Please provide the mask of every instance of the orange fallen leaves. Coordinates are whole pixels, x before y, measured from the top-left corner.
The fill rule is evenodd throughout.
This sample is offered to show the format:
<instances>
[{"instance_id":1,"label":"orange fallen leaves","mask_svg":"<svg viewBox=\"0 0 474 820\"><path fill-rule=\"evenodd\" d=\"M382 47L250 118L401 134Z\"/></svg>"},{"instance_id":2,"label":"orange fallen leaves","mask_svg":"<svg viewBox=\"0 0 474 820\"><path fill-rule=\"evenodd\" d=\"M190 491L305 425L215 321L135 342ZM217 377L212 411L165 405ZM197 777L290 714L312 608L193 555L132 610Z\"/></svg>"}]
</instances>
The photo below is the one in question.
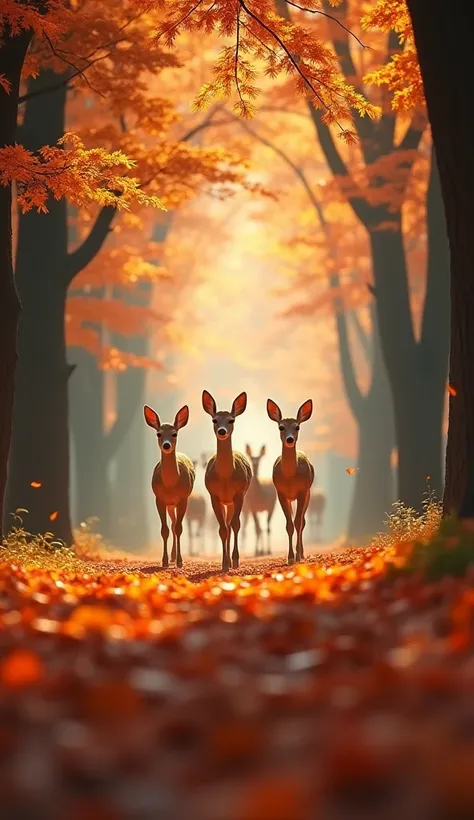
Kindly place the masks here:
<instances>
[{"instance_id":1,"label":"orange fallen leaves","mask_svg":"<svg viewBox=\"0 0 474 820\"><path fill-rule=\"evenodd\" d=\"M356 474L358 472L358 468L351 467L347 467L349 468L346 468L346 472L350 475Z\"/></svg>"},{"instance_id":2,"label":"orange fallen leaves","mask_svg":"<svg viewBox=\"0 0 474 820\"><path fill-rule=\"evenodd\" d=\"M15 650L10 653L2 664L0 673L2 682L7 686L11 688L20 688L26 686L33 685L39 682L43 676L44 671L43 664L39 657L32 652L24 650Z\"/></svg>"},{"instance_id":3,"label":"orange fallen leaves","mask_svg":"<svg viewBox=\"0 0 474 820\"><path fill-rule=\"evenodd\" d=\"M30 485L33 488L39 488L42 486L42 482L32 481Z\"/></svg>"},{"instance_id":4,"label":"orange fallen leaves","mask_svg":"<svg viewBox=\"0 0 474 820\"><path fill-rule=\"evenodd\" d=\"M447 386L447 390L450 395L454 397L457 396L457 391L452 385L448 384Z\"/></svg>"},{"instance_id":5,"label":"orange fallen leaves","mask_svg":"<svg viewBox=\"0 0 474 820\"><path fill-rule=\"evenodd\" d=\"M50 521L55 521L58 517L58 511L55 511L51 513L49 517Z\"/></svg>"}]
</instances>

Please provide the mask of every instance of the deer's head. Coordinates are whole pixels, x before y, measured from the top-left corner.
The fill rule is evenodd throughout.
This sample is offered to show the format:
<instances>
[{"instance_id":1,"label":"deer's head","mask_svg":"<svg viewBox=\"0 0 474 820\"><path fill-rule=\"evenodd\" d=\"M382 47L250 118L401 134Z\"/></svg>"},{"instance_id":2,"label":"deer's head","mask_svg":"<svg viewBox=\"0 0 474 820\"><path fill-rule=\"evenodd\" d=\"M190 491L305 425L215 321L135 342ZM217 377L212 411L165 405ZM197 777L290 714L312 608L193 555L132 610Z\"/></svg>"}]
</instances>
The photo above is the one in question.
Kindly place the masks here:
<instances>
[{"instance_id":1,"label":"deer's head","mask_svg":"<svg viewBox=\"0 0 474 820\"><path fill-rule=\"evenodd\" d=\"M313 409L312 400L310 399L304 402L299 408L296 419L292 418L282 418L282 414L278 405L269 398L267 401L267 412L270 419L279 425L280 436L283 446L291 448L295 447L298 439L300 424L310 419Z\"/></svg>"},{"instance_id":2,"label":"deer's head","mask_svg":"<svg viewBox=\"0 0 474 820\"><path fill-rule=\"evenodd\" d=\"M187 424L189 417L189 410L187 405L181 408L176 415L173 424L167 423L162 424L158 415L151 407L144 405L144 414L146 423L156 431L159 445L161 452L165 454L172 453L176 448L178 431Z\"/></svg>"},{"instance_id":3,"label":"deer's head","mask_svg":"<svg viewBox=\"0 0 474 820\"><path fill-rule=\"evenodd\" d=\"M254 477L257 478L258 476L259 465L261 458L265 455L266 449L265 445L262 446L259 455L254 456L251 448L248 443L246 446L246 453L250 460L252 464L252 468Z\"/></svg>"},{"instance_id":4,"label":"deer's head","mask_svg":"<svg viewBox=\"0 0 474 820\"><path fill-rule=\"evenodd\" d=\"M215 400L208 391L204 390L202 396L202 403L204 411L212 416L214 431L218 440L225 440L232 436L234 422L236 417L245 411L247 403L247 395L244 391L234 400L231 411L218 411Z\"/></svg>"}]
</instances>

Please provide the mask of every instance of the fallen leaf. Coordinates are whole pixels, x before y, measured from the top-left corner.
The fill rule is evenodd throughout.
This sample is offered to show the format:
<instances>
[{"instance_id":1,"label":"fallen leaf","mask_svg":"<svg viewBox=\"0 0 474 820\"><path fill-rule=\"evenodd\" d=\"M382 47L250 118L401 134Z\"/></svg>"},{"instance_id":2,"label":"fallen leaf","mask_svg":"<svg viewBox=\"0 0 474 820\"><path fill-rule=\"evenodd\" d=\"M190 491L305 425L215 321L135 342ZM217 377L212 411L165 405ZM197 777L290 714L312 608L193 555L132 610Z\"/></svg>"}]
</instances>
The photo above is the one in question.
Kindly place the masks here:
<instances>
[{"instance_id":1,"label":"fallen leaf","mask_svg":"<svg viewBox=\"0 0 474 820\"><path fill-rule=\"evenodd\" d=\"M351 467L347 467L349 468L346 468L346 472L350 475L351 475L355 474L358 470L358 468Z\"/></svg>"},{"instance_id":2,"label":"fallen leaf","mask_svg":"<svg viewBox=\"0 0 474 820\"><path fill-rule=\"evenodd\" d=\"M42 486L42 482L32 481L30 486L34 488L38 488Z\"/></svg>"},{"instance_id":3,"label":"fallen leaf","mask_svg":"<svg viewBox=\"0 0 474 820\"><path fill-rule=\"evenodd\" d=\"M447 390L450 395L454 397L457 396L457 391L452 385L448 384L447 386Z\"/></svg>"},{"instance_id":4,"label":"fallen leaf","mask_svg":"<svg viewBox=\"0 0 474 820\"><path fill-rule=\"evenodd\" d=\"M57 511L50 513L49 519L52 521L56 520L58 516L58 511Z\"/></svg>"}]
</instances>

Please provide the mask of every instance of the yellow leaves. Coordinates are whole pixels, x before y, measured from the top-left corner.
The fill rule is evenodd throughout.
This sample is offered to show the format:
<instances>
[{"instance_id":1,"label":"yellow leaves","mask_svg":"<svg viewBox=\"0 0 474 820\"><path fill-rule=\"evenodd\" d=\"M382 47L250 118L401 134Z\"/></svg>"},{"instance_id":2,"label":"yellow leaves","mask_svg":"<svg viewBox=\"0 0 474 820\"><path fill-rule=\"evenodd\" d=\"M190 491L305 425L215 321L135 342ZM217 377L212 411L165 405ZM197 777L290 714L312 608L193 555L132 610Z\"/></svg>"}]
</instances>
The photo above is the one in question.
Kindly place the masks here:
<instances>
[{"instance_id":1,"label":"yellow leaves","mask_svg":"<svg viewBox=\"0 0 474 820\"><path fill-rule=\"evenodd\" d=\"M86 149L81 139L76 135L68 133L54 146L45 146L35 153L19 145L11 146L0 149L0 184L7 185L15 179L18 191L17 201L24 213L34 208L40 212L47 212L47 203L49 198L59 199L65 196L77 206L92 202L121 209L128 209L133 201L144 206L164 209L163 204L157 196L147 194L140 186L139 180L125 173L137 164L121 151L108 152L102 148Z\"/></svg>"}]
</instances>

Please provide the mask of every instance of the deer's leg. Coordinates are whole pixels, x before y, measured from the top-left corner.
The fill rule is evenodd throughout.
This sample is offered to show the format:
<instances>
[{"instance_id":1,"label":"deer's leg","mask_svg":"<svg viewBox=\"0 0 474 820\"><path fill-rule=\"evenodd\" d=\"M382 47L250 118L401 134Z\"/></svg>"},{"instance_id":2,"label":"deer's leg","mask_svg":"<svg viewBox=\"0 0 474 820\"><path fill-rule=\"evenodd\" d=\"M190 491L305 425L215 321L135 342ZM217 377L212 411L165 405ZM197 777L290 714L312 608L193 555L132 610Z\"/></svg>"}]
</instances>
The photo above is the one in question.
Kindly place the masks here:
<instances>
[{"instance_id":1,"label":"deer's leg","mask_svg":"<svg viewBox=\"0 0 474 820\"><path fill-rule=\"evenodd\" d=\"M256 539L255 550L255 554L256 556L260 554L259 550L261 534L261 529L259 521L257 512L252 510L252 515L254 520L255 532Z\"/></svg>"},{"instance_id":2,"label":"deer's leg","mask_svg":"<svg viewBox=\"0 0 474 820\"><path fill-rule=\"evenodd\" d=\"M225 512L220 500L216 497L211 496L211 502L218 523L219 533L222 545L222 571L227 572L230 568L230 562L227 550L227 536L228 530L225 516Z\"/></svg>"},{"instance_id":3,"label":"deer's leg","mask_svg":"<svg viewBox=\"0 0 474 820\"><path fill-rule=\"evenodd\" d=\"M268 511L267 518L267 554L271 554L271 547L270 543L271 531L271 522L273 514L275 509L276 503L274 502Z\"/></svg>"},{"instance_id":4,"label":"deer's leg","mask_svg":"<svg viewBox=\"0 0 474 820\"><path fill-rule=\"evenodd\" d=\"M190 517L188 515L187 522L188 533L189 547L189 555L192 556L193 552L193 540L192 525L192 521Z\"/></svg>"},{"instance_id":5,"label":"deer's leg","mask_svg":"<svg viewBox=\"0 0 474 820\"><path fill-rule=\"evenodd\" d=\"M177 556L176 561L178 569L183 566L183 562L181 552L181 537L183 529L183 520L187 509L188 499L186 498L181 501L177 504L174 526L173 524L176 537L177 549Z\"/></svg>"},{"instance_id":6,"label":"deer's leg","mask_svg":"<svg viewBox=\"0 0 474 820\"><path fill-rule=\"evenodd\" d=\"M166 512L166 506L157 500L156 501L157 510L161 520L161 534L163 542L163 551L162 564L163 568L168 568L168 560L167 543L169 535L169 528L167 523Z\"/></svg>"},{"instance_id":7,"label":"deer's leg","mask_svg":"<svg viewBox=\"0 0 474 820\"><path fill-rule=\"evenodd\" d=\"M295 526L297 534L296 555L296 560L299 561L304 559L303 541L303 532L305 525L305 515L310 499L310 493L309 491L305 494L299 495L297 499L297 506L295 518Z\"/></svg>"},{"instance_id":8,"label":"deer's leg","mask_svg":"<svg viewBox=\"0 0 474 820\"><path fill-rule=\"evenodd\" d=\"M171 554L171 563L174 563L176 560L176 534L175 530L176 516L176 509L173 507L169 507L169 513L172 525L172 532L173 538Z\"/></svg>"},{"instance_id":9,"label":"deer's leg","mask_svg":"<svg viewBox=\"0 0 474 820\"><path fill-rule=\"evenodd\" d=\"M293 564L295 560L292 541L293 539L294 528L291 503L284 495L278 492L278 497L281 507L286 519L286 529L289 541L288 552L288 564Z\"/></svg>"},{"instance_id":10,"label":"deer's leg","mask_svg":"<svg viewBox=\"0 0 474 820\"><path fill-rule=\"evenodd\" d=\"M231 540L231 521L233 517L234 509L234 503L227 505L225 510L227 530L227 536L226 547L228 559L229 567L231 563L230 544Z\"/></svg>"},{"instance_id":11,"label":"deer's leg","mask_svg":"<svg viewBox=\"0 0 474 820\"><path fill-rule=\"evenodd\" d=\"M234 543L232 555L232 564L234 569L239 567L238 533L240 529L240 517L244 499L244 495L243 493L234 497L233 513L230 524L234 534Z\"/></svg>"},{"instance_id":12,"label":"deer's leg","mask_svg":"<svg viewBox=\"0 0 474 820\"><path fill-rule=\"evenodd\" d=\"M249 514L248 509L245 509L243 512L242 533L242 537L244 541L246 538L246 533Z\"/></svg>"}]
</instances>

